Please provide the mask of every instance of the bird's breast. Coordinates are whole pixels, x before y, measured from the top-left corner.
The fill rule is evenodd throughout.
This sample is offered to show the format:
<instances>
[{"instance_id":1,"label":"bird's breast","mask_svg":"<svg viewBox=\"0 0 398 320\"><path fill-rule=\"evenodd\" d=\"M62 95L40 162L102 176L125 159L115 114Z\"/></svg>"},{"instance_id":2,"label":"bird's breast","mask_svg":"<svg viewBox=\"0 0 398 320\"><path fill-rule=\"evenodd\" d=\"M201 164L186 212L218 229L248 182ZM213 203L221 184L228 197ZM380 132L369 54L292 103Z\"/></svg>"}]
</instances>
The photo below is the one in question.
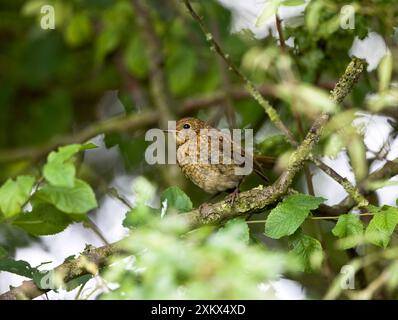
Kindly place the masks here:
<instances>
[{"instance_id":1,"label":"bird's breast","mask_svg":"<svg viewBox=\"0 0 398 320\"><path fill-rule=\"evenodd\" d=\"M194 144L187 142L179 147L177 150L177 161L185 176L191 180L195 184L205 191L212 194L230 189L236 188L239 184L243 177L235 174L236 165L217 163L219 164L204 163L200 162L200 148L197 148Z\"/></svg>"}]
</instances>

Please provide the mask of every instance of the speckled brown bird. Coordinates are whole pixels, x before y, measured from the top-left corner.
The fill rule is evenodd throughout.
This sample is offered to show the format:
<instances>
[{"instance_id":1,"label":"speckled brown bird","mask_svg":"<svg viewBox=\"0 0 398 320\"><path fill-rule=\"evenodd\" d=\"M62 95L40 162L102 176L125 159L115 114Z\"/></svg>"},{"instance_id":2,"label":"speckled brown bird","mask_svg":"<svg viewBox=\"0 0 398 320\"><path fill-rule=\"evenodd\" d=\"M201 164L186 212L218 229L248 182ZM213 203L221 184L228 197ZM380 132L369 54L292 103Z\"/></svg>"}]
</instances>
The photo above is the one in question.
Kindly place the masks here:
<instances>
[{"instance_id":1,"label":"speckled brown bird","mask_svg":"<svg viewBox=\"0 0 398 320\"><path fill-rule=\"evenodd\" d=\"M241 156L245 155L244 150L221 131L212 127L205 122L195 118L190 117L179 120L176 125L177 162L185 176L202 189L208 193L215 194L225 191L235 191L234 196L237 194L239 186L245 176L241 174L237 174L237 168L242 168L243 164L238 164L235 160L233 154L238 152ZM201 152L203 158L214 156L219 159L218 163L200 163ZM253 170L265 179L267 179L262 172L258 164L255 160ZM225 151L223 141L230 143L231 149ZM211 143L212 139L219 139L219 145ZM214 148L219 148L218 154ZM202 138L207 135L208 139ZM196 163L191 160L196 159ZM207 132L211 132L210 136Z\"/></svg>"}]
</instances>

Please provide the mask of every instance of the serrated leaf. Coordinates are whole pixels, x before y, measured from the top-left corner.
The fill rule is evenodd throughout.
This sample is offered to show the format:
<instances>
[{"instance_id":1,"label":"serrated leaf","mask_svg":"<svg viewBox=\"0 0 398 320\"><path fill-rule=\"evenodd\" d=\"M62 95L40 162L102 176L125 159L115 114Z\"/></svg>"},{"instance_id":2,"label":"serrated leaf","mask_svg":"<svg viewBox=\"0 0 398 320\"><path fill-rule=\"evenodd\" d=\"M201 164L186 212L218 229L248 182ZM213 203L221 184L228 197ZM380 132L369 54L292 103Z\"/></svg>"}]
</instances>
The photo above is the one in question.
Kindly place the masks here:
<instances>
[{"instance_id":1,"label":"serrated leaf","mask_svg":"<svg viewBox=\"0 0 398 320\"><path fill-rule=\"evenodd\" d=\"M383 247L387 247L390 241L391 236L395 228L398 223L398 209L394 207L385 206L382 211L374 213L373 217L366 229L365 234L367 240L376 245Z\"/></svg>"},{"instance_id":2,"label":"serrated leaf","mask_svg":"<svg viewBox=\"0 0 398 320\"><path fill-rule=\"evenodd\" d=\"M290 253L298 258L301 265L301 270L305 272L310 272L314 270L319 269L322 263L323 259L323 252L321 244L318 240L303 233L299 230L293 235L289 237L289 244L292 249Z\"/></svg>"},{"instance_id":3,"label":"serrated leaf","mask_svg":"<svg viewBox=\"0 0 398 320\"><path fill-rule=\"evenodd\" d=\"M351 213L347 213L349 214L344 214L339 216L338 222L332 230L332 233L337 237L344 240L340 243L341 249L348 249L353 247L357 245L357 242L355 238L357 236L363 235L364 227L361 221L359 216Z\"/></svg>"},{"instance_id":4,"label":"serrated leaf","mask_svg":"<svg viewBox=\"0 0 398 320\"><path fill-rule=\"evenodd\" d=\"M192 201L190 199L182 190L175 186L174 186L167 189L162 193L161 198L161 202L167 201L167 211L171 209L175 209L176 211L180 213L187 212L191 211L193 207Z\"/></svg>"},{"instance_id":5,"label":"serrated leaf","mask_svg":"<svg viewBox=\"0 0 398 320\"><path fill-rule=\"evenodd\" d=\"M21 215L15 220L14 219L13 224L21 228L30 234L36 236L49 235L58 233L64 230L69 224L73 222L70 217L66 214L60 211L52 205L47 203L41 203L34 206L31 212L27 212Z\"/></svg>"},{"instance_id":6,"label":"serrated leaf","mask_svg":"<svg viewBox=\"0 0 398 320\"><path fill-rule=\"evenodd\" d=\"M74 164L70 162L71 158L77 153L84 150L91 149L96 146L92 144L79 145L81 144L73 144L58 148L58 150L50 153L47 159L47 163L43 166L43 175L46 180L51 184L55 186L64 187L73 187L75 176L76 170Z\"/></svg>"},{"instance_id":7,"label":"serrated leaf","mask_svg":"<svg viewBox=\"0 0 398 320\"><path fill-rule=\"evenodd\" d=\"M21 212L23 206L29 198L35 181L34 177L30 176L19 176L16 180L9 179L5 183L0 189L0 209L6 219L14 216Z\"/></svg>"},{"instance_id":8,"label":"serrated leaf","mask_svg":"<svg viewBox=\"0 0 398 320\"><path fill-rule=\"evenodd\" d=\"M37 194L37 197L42 200L50 203L63 212L73 214L86 213L91 210L97 207L97 202L93 191L90 185L83 181L78 179L75 179L73 188L60 187L49 185L44 186Z\"/></svg>"},{"instance_id":9,"label":"serrated leaf","mask_svg":"<svg viewBox=\"0 0 398 320\"><path fill-rule=\"evenodd\" d=\"M273 209L268 216L265 225L265 235L274 239L278 239L284 236L291 235L297 230L307 217L309 215L310 211L315 209L326 200L322 198L303 194L295 194L286 198Z\"/></svg>"}]
</instances>

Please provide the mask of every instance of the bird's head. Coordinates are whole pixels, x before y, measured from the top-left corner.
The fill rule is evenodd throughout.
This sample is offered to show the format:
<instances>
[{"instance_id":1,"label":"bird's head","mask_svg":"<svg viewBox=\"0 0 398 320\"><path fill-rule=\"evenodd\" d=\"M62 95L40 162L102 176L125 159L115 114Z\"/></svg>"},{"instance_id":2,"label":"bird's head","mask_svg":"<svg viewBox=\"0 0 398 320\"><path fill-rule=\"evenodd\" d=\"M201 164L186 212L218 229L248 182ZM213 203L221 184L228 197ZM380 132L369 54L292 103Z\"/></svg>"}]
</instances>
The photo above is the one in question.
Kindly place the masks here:
<instances>
[{"instance_id":1,"label":"bird's head","mask_svg":"<svg viewBox=\"0 0 398 320\"><path fill-rule=\"evenodd\" d=\"M188 140L193 138L199 135L201 129L211 129L211 127L205 122L196 118L191 117L187 117L187 118L180 119L176 124L176 142L178 146L183 144Z\"/></svg>"}]
</instances>

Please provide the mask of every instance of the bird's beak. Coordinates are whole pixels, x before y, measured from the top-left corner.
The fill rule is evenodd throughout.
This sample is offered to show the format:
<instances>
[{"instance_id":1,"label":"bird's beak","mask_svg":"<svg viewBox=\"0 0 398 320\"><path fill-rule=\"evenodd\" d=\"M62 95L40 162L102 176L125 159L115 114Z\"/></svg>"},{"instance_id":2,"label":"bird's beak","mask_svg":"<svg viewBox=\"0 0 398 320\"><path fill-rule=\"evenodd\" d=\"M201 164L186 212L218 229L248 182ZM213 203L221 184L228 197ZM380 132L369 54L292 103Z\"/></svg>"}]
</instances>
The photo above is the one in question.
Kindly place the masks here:
<instances>
[{"instance_id":1,"label":"bird's beak","mask_svg":"<svg viewBox=\"0 0 398 320\"><path fill-rule=\"evenodd\" d=\"M178 131L176 130L162 130L163 132L170 133L175 133Z\"/></svg>"}]
</instances>

